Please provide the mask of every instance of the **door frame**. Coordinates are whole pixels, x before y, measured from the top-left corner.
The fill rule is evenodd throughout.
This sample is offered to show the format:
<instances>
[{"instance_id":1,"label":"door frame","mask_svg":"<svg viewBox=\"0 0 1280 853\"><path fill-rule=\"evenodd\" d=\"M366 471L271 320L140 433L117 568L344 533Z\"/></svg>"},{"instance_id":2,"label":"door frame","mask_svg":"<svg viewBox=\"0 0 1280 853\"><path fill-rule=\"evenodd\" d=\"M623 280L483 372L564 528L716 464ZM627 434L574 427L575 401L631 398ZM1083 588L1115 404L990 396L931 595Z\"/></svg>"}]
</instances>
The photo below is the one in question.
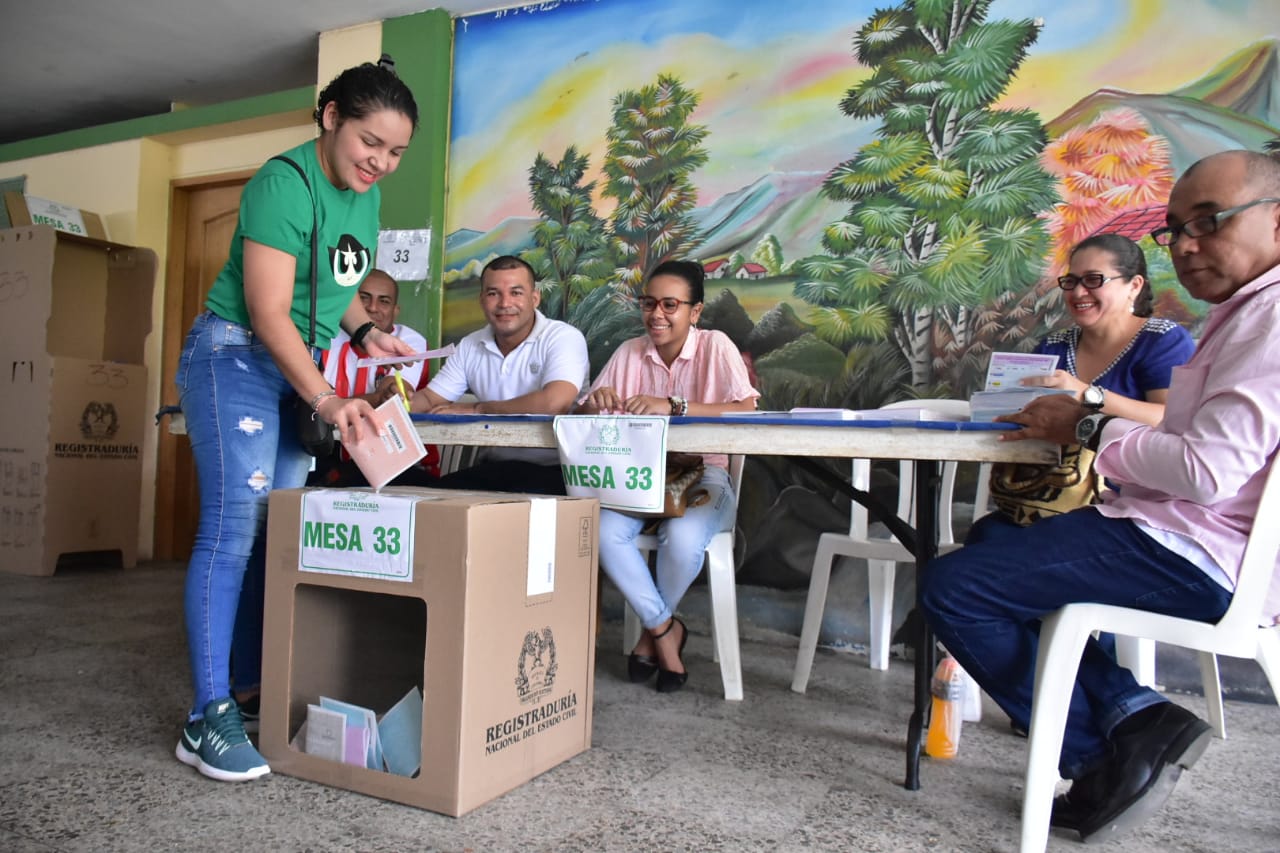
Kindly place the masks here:
<instances>
[{"instance_id":1,"label":"door frame","mask_svg":"<svg viewBox=\"0 0 1280 853\"><path fill-rule=\"evenodd\" d=\"M190 198L194 192L246 182L257 170L239 170L234 172L191 178L170 180L170 207L161 334L160 406L177 405L177 394L173 381L186 332L182 315L187 276L197 274L188 264L186 248ZM167 421L161 423L158 434L154 515L153 554L156 559L181 559L187 556L174 553L175 544L173 539L177 468L178 441L187 441L186 437L170 434Z\"/></svg>"}]
</instances>

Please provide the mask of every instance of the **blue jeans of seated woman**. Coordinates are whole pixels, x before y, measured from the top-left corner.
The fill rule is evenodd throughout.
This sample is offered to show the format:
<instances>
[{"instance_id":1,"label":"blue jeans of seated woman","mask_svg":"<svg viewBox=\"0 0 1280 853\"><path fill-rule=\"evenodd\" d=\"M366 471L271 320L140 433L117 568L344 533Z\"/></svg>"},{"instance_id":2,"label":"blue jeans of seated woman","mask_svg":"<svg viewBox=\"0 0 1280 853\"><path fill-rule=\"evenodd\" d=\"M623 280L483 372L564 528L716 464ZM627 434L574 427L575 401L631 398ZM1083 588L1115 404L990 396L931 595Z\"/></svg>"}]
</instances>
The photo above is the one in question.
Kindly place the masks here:
<instances>
[{"instance_id":1,"label":"blue jeans of seated woman","mask_svg":"<svg viewBox=\"0 0 1280 853\"><path fill-rule=\"evenodd\" d=\"M1109 604L1209 622L1220 619L1232 595L1193 564L1159 544L1129 520L1108 518L1086 507L1023 527L1010 523L985 526L978 541L930 562L921 576L921 610L936 635L958 662L1019 726L1029 728L1041 618L1070 603L1085 602ZM1062 777L1073 780L1094 769L1111 752L1107 739L1113 727L1125 717L1165 699L1139 683L1091 638L1085 645L1070 705L1059 766Z\"/></svg>"},{"instance_id":2,"label":"blue jeans of seated woman","mask_svg":"<svg viewBox=\"0 0 1280 853\"><path fill-rule=\"evenodd\" d=\"M271 489L303 486L311 460L299 443L291 415L293 392L264 345L249 329L205 311L197 317L185 342L175 377L198 478L199 519L186 579L184 608L195 697L190 719L199 718L208 702L231 694L229 660L234 659L236 689L252 688L260 681L263 607L262 600L267 499Z\"/></svg>"},{"instance_id":3,"label":"blue jeans of seated woman","mask_svg":"<svg viewBox=\"0 0 1280 853\"><path fill-rule=\"evenodd\" d=\"M717 532L730 530L735 520L736 506L729 474L723 467L707 466L700 485L710 493L710 499L701 505L688 508L682 517L665 519L659 523L656 578L650 573L648 562L636 546L636 538L652 519L641 518L610 510L600 510L600 560L602 568L637 614L645 628L652 629L667 621L702 567L706 547Z\"/></svg>"}]
</instances>

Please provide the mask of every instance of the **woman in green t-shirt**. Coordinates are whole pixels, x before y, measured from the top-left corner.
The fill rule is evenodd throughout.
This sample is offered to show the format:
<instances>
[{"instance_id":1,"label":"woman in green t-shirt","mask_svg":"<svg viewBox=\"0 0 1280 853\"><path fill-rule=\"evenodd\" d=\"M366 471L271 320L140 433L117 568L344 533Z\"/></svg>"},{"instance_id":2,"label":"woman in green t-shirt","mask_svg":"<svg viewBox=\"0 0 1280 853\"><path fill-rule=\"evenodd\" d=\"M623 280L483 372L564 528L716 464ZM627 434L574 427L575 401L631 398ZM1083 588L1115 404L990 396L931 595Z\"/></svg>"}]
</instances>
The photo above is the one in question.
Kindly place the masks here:
<instances>
[{"instance_id":1,"label":"woman in green t-shirt","mask_svg":"<svg viewBox=\"0 0 1280 853\"><path fill-rule=\"evenodd\" d=\"M338 398L317 367L317 358L340 326L371 356L405 355L413 349L374 326L357 295L357 286L372 267L377 236L380 198L377 180L395 171L418 123L414 96L385 59L345 70L321 92L315 114L320 136L267 162L245 186L230 254L186 340L176 378L198 476L200 515L186 581L185 610L195 701L176 751L178 759L223 782L254 779L270 770L244 734L255 725L261 661L265 515L269 490L302 486L311 463L291 414L296 397L308 402L314 417L333 425L349 440L358 440L365 430L378 429L366 400ZM312 314L313 255L316 260L314 332Z\"/></svg>"}]
</instances>

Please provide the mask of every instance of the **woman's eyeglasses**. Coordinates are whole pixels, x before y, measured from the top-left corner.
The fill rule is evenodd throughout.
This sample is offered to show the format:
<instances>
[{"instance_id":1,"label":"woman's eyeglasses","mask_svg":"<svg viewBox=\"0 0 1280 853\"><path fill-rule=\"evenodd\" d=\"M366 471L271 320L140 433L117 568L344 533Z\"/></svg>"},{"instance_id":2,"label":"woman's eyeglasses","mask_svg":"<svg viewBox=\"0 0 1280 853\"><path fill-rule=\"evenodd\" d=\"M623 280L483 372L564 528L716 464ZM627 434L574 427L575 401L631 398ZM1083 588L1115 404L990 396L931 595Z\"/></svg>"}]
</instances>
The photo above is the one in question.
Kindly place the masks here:
<instances>
[{"instance_id":1,"label":"woman's eyeglasses","mask_svg":"<svg viewBox=\"0 0 1280 853\"><path fill-rule=\"evenodd\" d=\"M1089 290L1095 290L1110 280L1126 278L1122 275L1104 276L1099 273L1089 273L1082 276L1067 275L1057 278L1058 286L1065 291L1074 290L1078 285L1082 285Z\"/></svg>"},{"instance_id":2,"label":"woman's eyeglasses","mask_svg":"<svg viewBox=\"0 0 1280 853\"><path fill-rule=\"evenodd\" d=\"M664 313L670 314L676 312L681 305L691 305L696 304L691 301L685 300L680 300L673 297L667 297L659 299L648 296L642 296L637 300L642 311L646 313L651 313L660 305Z\"/></svg>"}]
</instances>

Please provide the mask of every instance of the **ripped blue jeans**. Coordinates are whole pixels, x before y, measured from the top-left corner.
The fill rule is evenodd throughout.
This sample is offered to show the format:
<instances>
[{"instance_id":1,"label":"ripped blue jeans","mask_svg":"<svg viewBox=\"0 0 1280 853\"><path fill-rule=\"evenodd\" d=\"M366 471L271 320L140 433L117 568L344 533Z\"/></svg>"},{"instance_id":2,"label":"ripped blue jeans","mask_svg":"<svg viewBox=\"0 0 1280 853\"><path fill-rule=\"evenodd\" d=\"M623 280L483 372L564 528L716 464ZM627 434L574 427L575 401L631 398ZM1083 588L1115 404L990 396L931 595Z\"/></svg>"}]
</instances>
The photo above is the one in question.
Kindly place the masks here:
<instances>
[{"instance_id":1,"label":"ripped blue jeans","mask_svg":"<svg viewBox=\"0 0 1280 853\"><path fill-rule=\"evenodd\" d=\"M294 391L275 364L265 345L247 328L205 311L196 318L185 342L175 378L197 472L200 508L198 524L186 578L184 606L195 698L189 720L200 717L207 702L230 695L234 660L234 684L240 691L260 684L267 497L271 489L303 486L311 461L298 441L290 412Z\"/></svg>"}]
</instances>

